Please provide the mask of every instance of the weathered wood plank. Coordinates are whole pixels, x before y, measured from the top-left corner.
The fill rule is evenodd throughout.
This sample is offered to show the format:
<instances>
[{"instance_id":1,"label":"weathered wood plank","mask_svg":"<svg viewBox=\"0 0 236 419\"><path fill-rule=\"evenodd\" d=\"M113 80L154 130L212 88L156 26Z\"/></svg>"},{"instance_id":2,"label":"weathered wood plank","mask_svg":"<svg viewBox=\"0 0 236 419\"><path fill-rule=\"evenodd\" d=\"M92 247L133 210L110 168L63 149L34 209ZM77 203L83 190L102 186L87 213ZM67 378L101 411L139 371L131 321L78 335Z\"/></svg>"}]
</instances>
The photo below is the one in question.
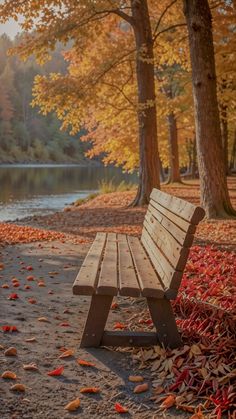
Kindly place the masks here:
<instances>
[{"instance_id":1,"label":"weathered wood plank","mask_svg":"<svg viewBox=\"0 0 236 419\"><path fill-rule=\"evenodd\" d=\"M106 240L106 233L97 233L96 237L85 259L75 280L73 286L73 295L93 295L96 291L97 274L102 256L102 255Z\"/></svg>"},{"instance_id":2,"label":"weathered wood plank","mask_svg":"<svg viewBox=\"0 0 236 419\"><path fill-rule=\"evenodd\" d=\"M158 338L161 344L172 349L182 346L182 342L179 335L171 305L169 301L165 299L161 299L161 300L153 298L147 298L148 305L152 319L157 331Z\"/></svg>"},{"instance_id":3,"label":"weathered wood plank","mask_svg":"<svg viewBox=\"0 0 236 419\"><path fill-rule=\"evenodd\" d=\"M118 234L117 239L118 237L118 250L119 272L119 291L120 295L125 296L137 297L140 296L140 289L133 262L126 235Z\"/></svg>"},{"instance_id":4,"label":"weathered wood plank","mask_svg":"<svg viewBox=\"0 0 236 419\"><path fill-rule=\"evenodd\" d=\"M156 209L162 214L165 216L176 225L180 228L187 233L192 234L194 234L196 230L196 225L192 224L178 216L178 215L173 213L168 209L162 206L155 201L151 199L150 201L150 205Z\"/></svg>"},{"instance_id":5,"label":"weathered wood plank","mask_svg":"<svg viewBox=\"0 0 236 419\"><path fill-rule=\"evenodd\" d=\"M101 343L102 337L111 305L113 297L108 295L93 295L91 299L90 309L89 310L81 341L80 347L98 347Z\"/></svg>"},{"instance_id":6,"label":"weathered wood plank","mask_svg":"<svg viewBox=\"0 0 236 419\"><path fill-rule=\"evenodd\" d=\"M168 194L156 189L152 189L151 198L152 199L164 207L177 214L184 219L193 224L197 224L203 219L205 215L205 211L202 207L196 206L184 200Z\"/></svg>"},{"instance_id":7,"label":"weathered wood plank","mask_svg":"<svg viewBox=\"0 0 236 419\"><path fill-rule=\"evenodd\" d=\"M172 288L175 290L177 290L181 282L182 276L182 272L175 270L170 263L161 252L159 248L155 244L152 239L145 227L142 234L141 241L145 248L149 256L152 263L163 283L166 289ZM174 292L173 295L169 294L168 298L175 298L177 292Z\"/></svg>"},{"instance_id":8,"label":"weathered wood plank","mask_svg":"<svg viewBox=\"0 0 236 419\"><path fill-rule=\"evenodd\" d=\"M152 296L158 298L163 298L165 293L164 289L164 285L161 281L157 274L154 270L149 260L147 255L138 238L136 237L129 236L128 241L133 258L142 292L143 297Z\"/></svg>"},{"instance_id":9,"label":"weathered wood plank","mask_svg":"<svg viewBox=\"0 0 236 419\"><path fill-rule=\"evenodd\" d=\"M162 226L158 223L154 226L148 223L145 218L144 222L144 226L153 240L156 245L171 263L174 269L181 271L184 269L187 259L189 252L189 248L183 247L168 233L164 231Z\"/></svg>"},{"instance_id":10,"label":"weathered wood plank","mask_svg":"<svg viewBox=\"0 0 236 419\"><path fill-rule=\"evenodd\" d=\"M115 296L118 292L118 271L117 248L117 241L115 233L107 233L107 240L105 248L104 257L101 265L101 269L98 281L97 294L107 295L111 295Z\"/></svg>"},{"instance_id":11,"label":"weathered wood plank","mask_svg":"<svg viewBox=\"0 0 236 419\"><path fill-rule=\"evenodd\" d=\"M115 331L105 331L102 338L101 345L104 346L109 346L132 347L132 346L136 347L153 346L158 344L158 340L157 333L151 332L143 332L121 331L123 332Z\"/></svg>"},{"instance_id":12,"label":"weathered wood plank","mask_svg":"<svg viewBox=\"0 0 236 419\"><path fill-rule=\"evenodd\" d=\"M164 229L174 237L179 244L185 247L189 247L191 246L193 242L194 236L193 234L188 234L167 218L155 208L150 203L146 214L146 218L150 223L155 224L159 223Z\"/></svg>"}]
</instances>

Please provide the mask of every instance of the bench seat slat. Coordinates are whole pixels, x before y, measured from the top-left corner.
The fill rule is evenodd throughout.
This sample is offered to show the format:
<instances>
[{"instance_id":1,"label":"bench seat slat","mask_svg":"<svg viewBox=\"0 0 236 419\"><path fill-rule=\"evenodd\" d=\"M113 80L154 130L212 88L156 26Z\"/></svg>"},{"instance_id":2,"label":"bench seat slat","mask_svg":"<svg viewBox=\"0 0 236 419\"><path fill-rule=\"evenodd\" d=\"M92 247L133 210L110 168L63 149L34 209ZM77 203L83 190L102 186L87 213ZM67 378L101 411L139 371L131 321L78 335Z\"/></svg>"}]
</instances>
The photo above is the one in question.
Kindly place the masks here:
<instances>
[{"instance_id":1,"label":"bench seat slat","mask_svg":"<svg viewBox=\"0 0 236 419\"><path fill-rule=\"evenodd\" d=\"M118 234L118 248L119 270L119 291L120 295L124 296L139 297L140 295L140 289L133 262L126 235Z\"/></svg>"},{"instance_id":2,"label":"bench seat slat","mask_svg":"<svg viewBox=\"0 0 236 419\"><path fill-rule=\"evenodd\" d=\"M128 241L133 258L142 292L143 297L148 297L163 298L165 293L163 285L158 277L157 273L154 270L142 245L139 239L136 237L129 236Z\"/></svg>"},{"instance_id":3,"label":"bench seat slat","mask_svg":"<svg viewBox=\"0 0 236 419\"><path fill-rule=\"evenodd\" d=\"M96 291L97 274L106 240L106 233L97 233L96 237L82 265L73 285L73 295L93 295Z\"/></svg>"},{"instance_id":4,"label":"bench seat slat","mask_svg":"<svg viewBox=\"0 0 236 419\"><path fill-rule=\"evenodd\" d=\"M117 243L116 234L112 233L107 233L107 240L105 248L104 255L101 265L101 270L99 276L97 290L97 294L109 295L113 295L113 296L117 295L118 291L118 281L117 262L118 264L117 257Z\"/></svg>"}]
</instances>

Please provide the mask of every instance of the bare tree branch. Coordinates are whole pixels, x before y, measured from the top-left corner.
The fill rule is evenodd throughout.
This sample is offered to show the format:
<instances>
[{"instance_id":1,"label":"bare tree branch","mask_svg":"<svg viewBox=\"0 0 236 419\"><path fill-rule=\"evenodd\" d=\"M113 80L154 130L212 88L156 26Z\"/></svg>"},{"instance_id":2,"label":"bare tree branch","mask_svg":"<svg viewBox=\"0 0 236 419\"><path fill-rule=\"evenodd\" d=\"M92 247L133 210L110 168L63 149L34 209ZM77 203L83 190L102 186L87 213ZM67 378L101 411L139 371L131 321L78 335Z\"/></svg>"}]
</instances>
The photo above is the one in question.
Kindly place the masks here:
<instances>
[{"instance_id":1,"label":"bare tree branch","mask_svg":"<svg viewBox=\"0 0 236 419\"><path fill-rule=\"evenodd\" d=\"M155 39L157 32L158 29L162 19L170 7L175 3L176 3L177 0L174 0L168 5L167 6L161 14L159 18L155 28L153 32L153 40L155 43Z\"/></svg>"}]
</instances>

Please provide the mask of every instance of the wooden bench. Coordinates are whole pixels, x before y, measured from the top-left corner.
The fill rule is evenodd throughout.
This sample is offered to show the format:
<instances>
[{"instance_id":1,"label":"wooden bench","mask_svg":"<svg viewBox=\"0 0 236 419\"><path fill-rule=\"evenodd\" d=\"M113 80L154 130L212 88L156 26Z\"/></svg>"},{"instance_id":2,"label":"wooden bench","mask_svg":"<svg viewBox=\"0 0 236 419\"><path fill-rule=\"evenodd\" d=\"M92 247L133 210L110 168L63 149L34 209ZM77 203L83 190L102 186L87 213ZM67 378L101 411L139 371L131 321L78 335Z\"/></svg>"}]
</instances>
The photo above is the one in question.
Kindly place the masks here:
<instances>
[{"instance_id":1,"label":"wooden bench","mask_svg":"<svg viewBox=\"0 0 236 419\"><path fill-rule=\"evenodd\" d=\"M147 346L159 344L173 348L181 346L181 340L177 328L170 301L176 298L196 228L197 224L204 218L205 213L203 209L188 202L155 189L153 189L144 222L141 240L137 237L111 233L98 233L82 265L73 285L73 294L91 296L91 303L81 342L81 347L114 346ZM115 295L134 297L146 297L151 316L156 329L156 333L148 332L115 331L104 331L105 326L113 298Z\"/></svg>"}]
</instances>

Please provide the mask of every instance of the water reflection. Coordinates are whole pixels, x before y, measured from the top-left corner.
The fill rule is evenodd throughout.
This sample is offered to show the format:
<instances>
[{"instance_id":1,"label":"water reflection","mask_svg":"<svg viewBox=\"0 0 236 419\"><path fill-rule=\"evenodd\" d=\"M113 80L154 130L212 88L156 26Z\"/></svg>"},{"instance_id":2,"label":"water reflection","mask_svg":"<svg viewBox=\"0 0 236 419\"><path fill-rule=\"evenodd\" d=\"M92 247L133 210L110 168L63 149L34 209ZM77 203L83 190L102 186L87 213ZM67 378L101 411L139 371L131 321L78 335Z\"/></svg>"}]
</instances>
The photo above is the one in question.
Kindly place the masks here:
<instances>
[{"instance_id":1,"label":"water reflection","mask_svg":"<svg viewBox=\"0 0 236 419\"><path fill-rule=\"evenodd\" d=\"M97 167L65 166L62 165L54 166L47 165L43 166L32 166L25 165L20 166L6 165L0 167L0 221L9 220L35 214L43 212L49 212L61 209L69 202L73 202L76 199L87 196L90 192L98 189L98 184L102 179L113 180L117 184L124 180L128 182L137 182L136 175L123 174L121 170L114 168Z\"/></svg>"}]
</instances>

